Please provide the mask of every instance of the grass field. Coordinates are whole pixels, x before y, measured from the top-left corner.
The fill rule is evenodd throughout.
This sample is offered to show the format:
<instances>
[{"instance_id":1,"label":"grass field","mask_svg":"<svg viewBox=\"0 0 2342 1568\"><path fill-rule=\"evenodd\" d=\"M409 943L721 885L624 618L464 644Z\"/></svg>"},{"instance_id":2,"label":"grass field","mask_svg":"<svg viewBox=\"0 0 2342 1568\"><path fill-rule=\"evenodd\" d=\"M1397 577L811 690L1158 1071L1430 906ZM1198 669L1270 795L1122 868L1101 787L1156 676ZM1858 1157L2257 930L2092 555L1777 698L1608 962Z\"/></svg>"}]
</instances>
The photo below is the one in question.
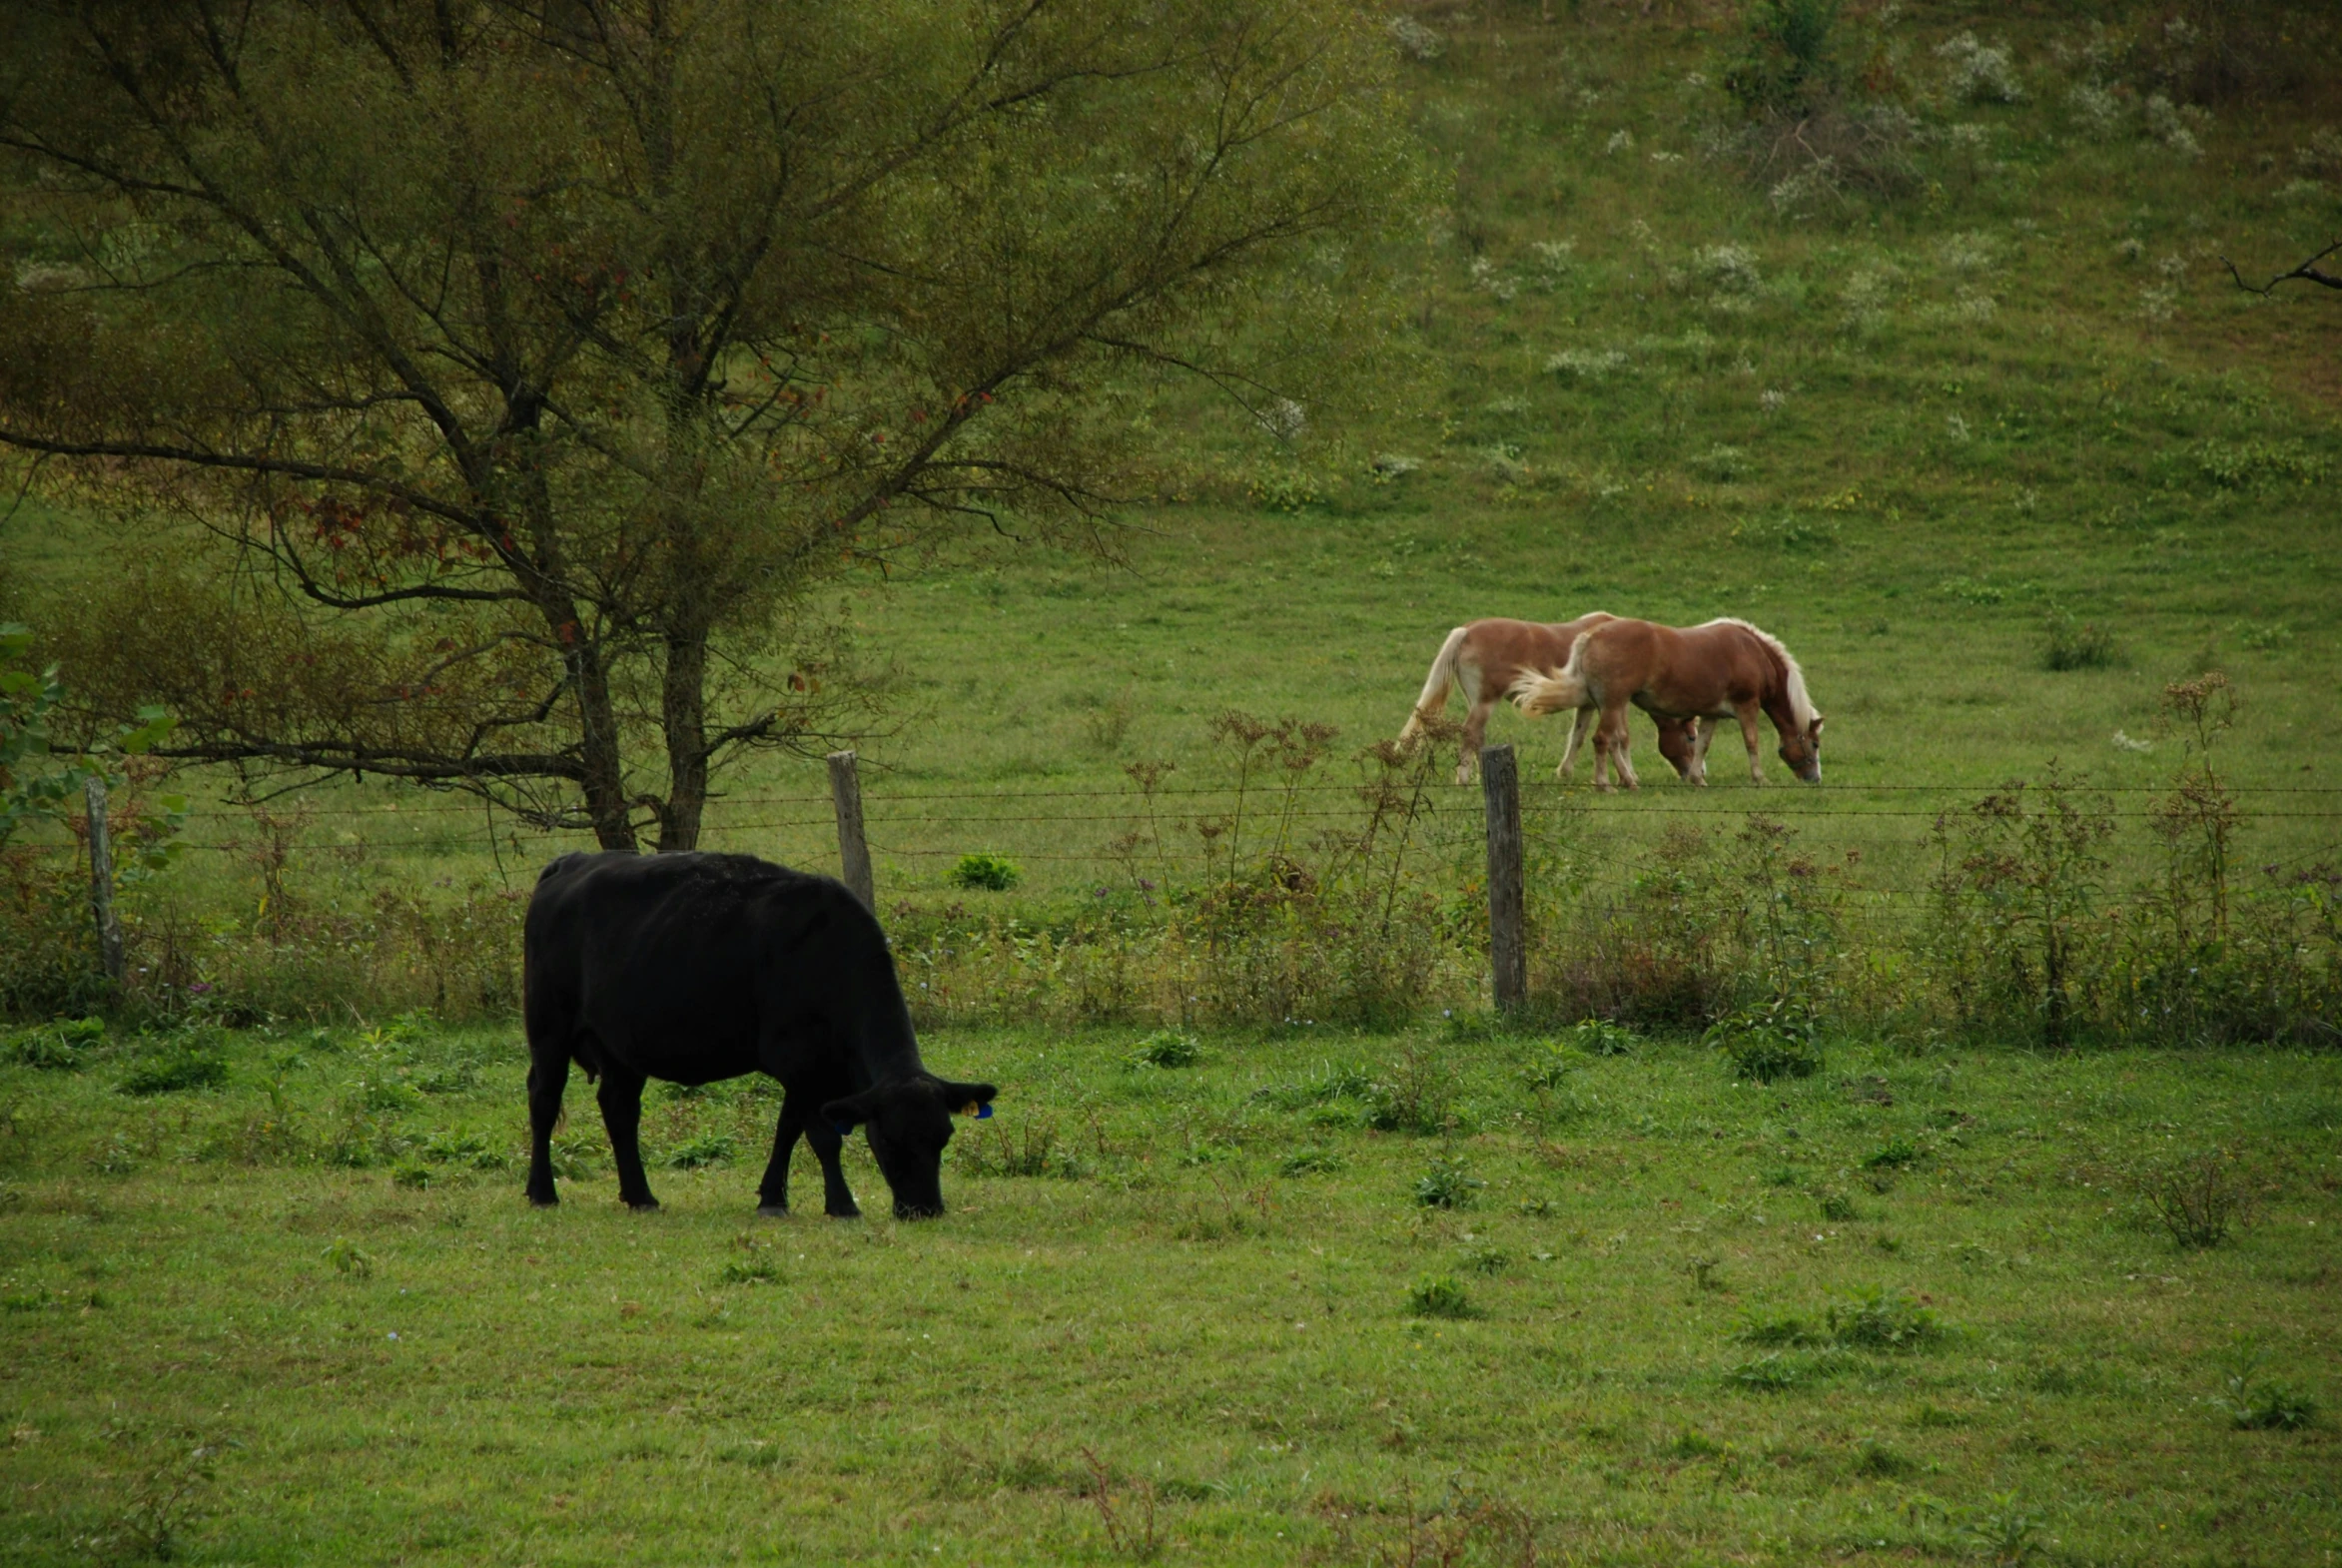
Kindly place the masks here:
<instances>
[{"instance_id":1,"label":"grass field","mask_svg":"<svg viewBox=\"0 0 2342 1568\"><path fill-rule=\"evenodd\" d=\"M947 1218L897 1225L858 1141L848 1168L873 1218L756 1220L753 1188L775 1104L761 1093L654 1099L644 1130L663 1211L619 1209L588 1100L574 1095L563 1207L531 1212L519 1194L520 1057L510 1030L238 1035L225 1087L133 1098L117 1092L143 1048L101 1046L80 1074L0 1070L0 1280L9 1562L87 1562L167 1531L177 1560L227 1563L871 1561L1607 1562L2322 1563L2342 1549L2334 1428L2342 1072L2333 1055L1897 1056L1842 1050L1823 1077L1776 1089L1736 1085L1710 1052L1649 1042L1605 1058L1564 1042L1409 1033L1212 1039L1187 1067L1133 1066L1133 1033L931 1035L930 1062L1007 1085L998 1118L966 1127L946 1159ZM2258 1212L2219 1247L2177 1248L2140 1196L2150 1174L2214 1146ZM2306 1429L2245 1429L2224 1400L2274 1421L2323 1406Z\"/></svg>"},{"instance_id":2,"label":"grass field","mask_svg":"<svg viewBox=\"0 0 2342 1568\"><path fill-rule=\"evenodd\" d=\"M2305 1564L2340 1553L2342 1059L2275 1050L2029 1055L2030 1018L1975 1048L1839 1033L1818 1077L1753 1089L1689 1040L1496 1034L1429 1016L1379 1035L1304 1024L1207 1035L1190 1066L1132 1067L1139 1029L930 1029L932 1065L1003 1085L1000 1115L953 1146L939 1223L752 1217L773 1101L747 1084L651 1103L660 1214L621 1211L590 1103L573 1085L563 1208L524 1208L518 1027L387 1021L427 989L336 988L371 902L517 889L569 838L489 825L476 804L339 784L254 817L204 778L192 854L128 901L233 976L261 973L297 910L265 1026L59 1046L79 1070L0 1069L0 1560L279 1562L1358 1562ZM2117 881L2158 865L2145 808L2185 754L2157 714L2168 681L2220 668L2244 701L2219 763L2243 805L2238 877L2334 863L2342 782L2321 742L2342 678L2332 605L2342 594L2342 307L2324 290L2242 294L2218 258L2266 277L2342 230L2342 69L2198 116L2156 111L2123 41L2151 43L2162 16L1993 15L1931 4L1853 19L1912 123L1909 184L1890 198L1780 192L1719 147L1724 9L1668 3L1654 16L1516 5L1427 12L1445 52L1405 68L1422 135L1453 191L1408 253L1403 341L1423 373L1363 409L1315 409L1293 447L1183 392L1165 397L1162 493L1122 513L1119 562L973 540L840 590L887 731L861 743L882 905L927 930L950 908L1047 925L1134 895L1108 844L1141 813L1129 766L1175 762L1174 788L1226 784L1205 725L1228 707L1338 725L1319 784L1400 724L1445 629L1475 615L1747 616L1788 640L1829 718L1826 786L1748 788L1727 738L1708 793L1528 790L1532 839L1634 873L1668 829L1776 812L1823 861L1856 849L1877 902L1918 893L1933 816L2056 760L2111 792ZM818 763L773 757L733 778L707 841L829 870L836 852ZM38 623L125 543L35 495L0 523L0 608ZM2179 1246L2148 1199L2189 1171L2247 1217L2217 1246ZM1432 843L1445 897L1469 907L1478 793L1443 789ZM1961 88L1966 30L2008 48L2015 102ZM424 929L433 958L509 948L510 902L473 903L504 926ZM2111 633L2091 668L2046 667L2056 617ZM1492 728L1542 781L1560 735L1503 712ZM946 872L976 850L1020 863L1014 891L955 889ZM224 1084L131 1096L126 1078L218 1060ZM2289 48L2335 59L2334 20L2301 12ZM858 1142L848 1166L875 1216L879 1181ZM1846 962L1886 965L1856 920Z\"/></svg>"}]
</instances>

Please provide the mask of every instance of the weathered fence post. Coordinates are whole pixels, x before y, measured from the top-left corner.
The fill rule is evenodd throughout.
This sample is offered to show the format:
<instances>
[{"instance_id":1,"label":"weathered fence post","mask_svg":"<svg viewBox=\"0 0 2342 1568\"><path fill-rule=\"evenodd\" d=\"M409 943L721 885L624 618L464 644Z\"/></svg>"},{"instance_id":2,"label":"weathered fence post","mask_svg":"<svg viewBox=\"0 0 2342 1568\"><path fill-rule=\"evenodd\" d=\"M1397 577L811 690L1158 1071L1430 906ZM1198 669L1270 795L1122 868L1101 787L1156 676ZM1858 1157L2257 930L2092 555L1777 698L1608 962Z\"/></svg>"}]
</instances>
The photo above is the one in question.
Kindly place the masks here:
<instances>
[{"instance_id":1,"label":"weathered fence post","mask_svg":"<svg viewBox=\"0 0 2342 1568\"><path fill-rule=\"evenodd\" d=\"M1522 1007L1527 997L1527 962L1524 861L1517 770L1513 747L1508 744L1482 748L1480 761L1486 811L1489 910L1494 999L1500 1011Z\"/></svg>"},{"instance_id":2,"label":"weathered fence post","mask_svg":"<svg viewBox=\"0 0 2342 1568\"><path fill-rule=\"evenodd\" d=\"M126 980L126 968L122 933L113 900L112 874L107 791L104 779L92 775L85 783L91 880L90 899L103 970L109 979L118 985Z\"/></svg>"},{"instance_id":3,"label":"weathered fence post","mask_svg":"<svg viewBox=\"0 0 2342 1568\"><path fill-rule=\"evenodd\" d=\"M852 749L828 753L827 761L837 823L841 863L841 879L867 907L876 913L873 874L866 841L857 767L857 755Z\"/></svg>"}]
</instances>

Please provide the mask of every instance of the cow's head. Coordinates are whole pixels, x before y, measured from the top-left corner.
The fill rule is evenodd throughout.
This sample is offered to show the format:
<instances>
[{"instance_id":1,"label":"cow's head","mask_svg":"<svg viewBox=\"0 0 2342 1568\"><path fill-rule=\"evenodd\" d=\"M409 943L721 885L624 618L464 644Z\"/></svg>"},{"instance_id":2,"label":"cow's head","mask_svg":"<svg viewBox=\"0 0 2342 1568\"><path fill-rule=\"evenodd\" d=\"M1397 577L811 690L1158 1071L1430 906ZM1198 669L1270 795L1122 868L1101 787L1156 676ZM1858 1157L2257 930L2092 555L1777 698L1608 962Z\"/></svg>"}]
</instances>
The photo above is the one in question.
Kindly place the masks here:
<instances>
[{"instance_id":1,"label":"cow's head","mask_svg":"<svg viewBox=\"0 0 2342 1568\"><path fill-rule=\"evenodd\" d=\"M943 1149L952 1137L954 1115L976 1115L988 1107L998 1092L994 1085L947 1082L925 1073L891 1082L822 1106L820 1115L843 1133L864 1126L873 1155L891 1189L898 1219L940 1216L945 1207L940 1188L940 1162Z\"/></svg>"}]
</instances>

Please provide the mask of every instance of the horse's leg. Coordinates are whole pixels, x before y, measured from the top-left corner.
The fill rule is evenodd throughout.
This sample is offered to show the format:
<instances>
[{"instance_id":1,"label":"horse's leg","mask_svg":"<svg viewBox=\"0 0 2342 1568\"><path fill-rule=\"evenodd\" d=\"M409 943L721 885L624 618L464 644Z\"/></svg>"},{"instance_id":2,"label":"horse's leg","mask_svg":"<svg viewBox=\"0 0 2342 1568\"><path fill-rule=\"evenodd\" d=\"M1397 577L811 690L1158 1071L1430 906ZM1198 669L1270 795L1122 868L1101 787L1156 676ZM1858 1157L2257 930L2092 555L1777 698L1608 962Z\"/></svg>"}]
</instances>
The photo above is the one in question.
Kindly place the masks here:
<instances>
[{"instance_id":1,"label":"horse's leg","mask_svg":"<svg viewBox=\"0 0 2342 1568\"><path fill-rule=\"evenodd\" d=\"M1757 721L1759 710L1754 703L1739 707L1737 714L1748 756L1752 782L1760 785L1764 782L1761 767L1761 740Z\"/></svg>"},{"instance_id":2,"label":"horse's leg","mask_svg":"<svg viewBox=\"0 0 2342 1568\"><path fill-rule=\"evenodd\" d=\"M1486 726L1498 699L1496 695L1484 693L1474 698L1464 726L1455 781L1458 785L1469 784L1476 775L1480 751Z\"/></svg>"},{"instance_id":3,"label":"horse's leg","mask_svg":"<svg viewBox=\"0 0 2342 1568\"><path fill-rule=\"evenodd\" d=\"M1630 791L1639 790L1639 780L1631 764L1631 731L1625 706L1621 705L1615 714L1613 764L1625 788ZM1606 725L1610 722L1611 715L1605 714Z\"/></svg>"},{"instance_id":4,"label":"horse's leg","mask_svg":"<svg viewBox=\"0 0 2342 1568\"><path fill-rule=\"evenodd\" d=\"M1572 726L1565 745L1564 753L1556 772L1557 780L1566 780L1571 776L1575 758L1590 730L1597 710L1590 707L1581 707L1575 711Z\"/></svg>"},{"instance_id":5,"label":"horse's leg","mask_svg":"<svg viewBox=\"0 0 2342 1568\"><path fill-rule=\"evenodd\" d=\"M1712 717L1692 720L1695 741L1691 777L1692 782L1703 788L1708 786L1706 764L1708 750L1716 732L1718 722Z\"/></svg>"}]
</instances>

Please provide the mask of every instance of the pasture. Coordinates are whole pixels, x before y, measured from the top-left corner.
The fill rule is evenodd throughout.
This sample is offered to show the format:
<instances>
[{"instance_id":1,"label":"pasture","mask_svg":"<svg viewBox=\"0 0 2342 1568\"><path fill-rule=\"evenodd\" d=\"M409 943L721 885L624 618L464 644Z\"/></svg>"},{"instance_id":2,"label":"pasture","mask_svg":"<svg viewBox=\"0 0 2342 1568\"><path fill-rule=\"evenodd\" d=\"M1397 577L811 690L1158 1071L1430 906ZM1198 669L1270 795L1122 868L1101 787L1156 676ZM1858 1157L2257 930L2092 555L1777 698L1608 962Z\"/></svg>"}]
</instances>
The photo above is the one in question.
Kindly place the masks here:
<instances>
[{"instance_id":1,"label":"pasture","mask_svg":"<svg viewBox=\"0 0 2342 1568\"><path fill-rule=\"evenodd\" d=\"M2300 913L2299 969L2333 987L2342 783L2324 736L2341 687L2340 303L2325 290L2238 291L2316 251L2342 221L2342 70L2203 109L2150 108L2162 14L1976 16L1934 4L1855 16L1863 54L1913 119L1892 189L1756 173L1716 80L1737 23L1721 6L1426 9L1442 46L1399 78L1440 190L1410 250L1390 381L1281 434L1186 386L1146 386L1141 419L1166 438L1155 490L1119 512L1110 560L991 536L938 543L847 584L826 610L881 720L861 742L881 910L902 940L931 1068L1001 1085L1000 1111L946 1153L942 1221L895 1224L862 1142L846 1155L868 1219L753 1216L775 1100L747 1083L650 1097L643 1130L662 1212L621 1210L589 1090L571 1082L561 1208L526 1209L515 925L535 865L588 842L371 780L250 806L234 779L195 772L188 855L124 895L135 961L164 976L88 1040L36 1025L85 1004L75 846L30 832L9 846L0 979L28 1017L0 1062L0 1556L16 1562L693 1562L2316 1563L2341 1554L2342 1068L2328 1015L2217 1045L2041 1052L2034 1006L1949 1018L1919 926L1947 857L1932 825L2055 764L2107 804L2104 905L2163 910L2181 853L2152 812L2200 757L2165 690L2218 670L2241 701L2216 743L2238 896ZM1311 869L1358 819L1356 751L1396 733L1446 629L1482 614L1558 618L1597 608L1674 623L1745 615L1794 649L1830 722L1823 785L1750 787L1729 733L1697 795L1664 778L1646 719L1633 719L1643 792L1600 800L1549 782L1561 725L1499 710L1489 738L1522 748L1538 985L1556 986L1582 911L1636 895L1694 927L1746 893L1753 810L1835 874L1827 960L1733 974L1759 991L1825 975L1820 1071L1761 1085L1737 1079L1690 1014L1629 1029L1486 1021L1477 790L1432 789L1408 875L1428 956L1413 1007L1355 1026L1279 1005L1276 986L1204 990L1237 939L1147 947L1218 886L1261 874L1269 840L1224 836L1235 766L1208 729L1227 710L1335 728L1285 804ZM148 537L36 485L0 522L0 619L55 623ZM818 760L767 753L721 783L704 842L831 871L837 851ZM2334 19L2298 12L2288 48L2335 59ZM968 854L1012 861L1013 886L955 884Z\"/></svg>"},{"instance_id":2,"label":"pasture","mask_svg":"<svg viewBox=\"0 0 2342 1568\"><path fill-rule=\"evenodd\" d=\"M1827 1076L1768 1089L1736 1084L1712 1052L1621 1036L1478 1038L1444 1029L1185 1040L1115 1032L931 1031L929 1061L1014 1087L947 1152L943 1221L756 1219L753 1190L775 1102L753 1091L653 1096L644 1129L663 1211L621 1210L588 1099L572 1091L563 1206L534 1212L520 1202L521 1057L511 1032L400 1028L240 1033L220 1086L139 1097L116 1092L148 1048L99 1044L79 1074L5 1070L8 1558L25 1564L113 1559L164 1540L177 1560L216 1562L1194 1561L2318 1563L2342 1546L2333 1424L2342 1081L2332 1054L1839 1055ZM2212 1148L2247 1210L2221 1245L2178 1247L2147 1202L2157 1180ZM848 1165L867 1207L883 1189L858 1139Z\"/></svg>"}]
</instances>

